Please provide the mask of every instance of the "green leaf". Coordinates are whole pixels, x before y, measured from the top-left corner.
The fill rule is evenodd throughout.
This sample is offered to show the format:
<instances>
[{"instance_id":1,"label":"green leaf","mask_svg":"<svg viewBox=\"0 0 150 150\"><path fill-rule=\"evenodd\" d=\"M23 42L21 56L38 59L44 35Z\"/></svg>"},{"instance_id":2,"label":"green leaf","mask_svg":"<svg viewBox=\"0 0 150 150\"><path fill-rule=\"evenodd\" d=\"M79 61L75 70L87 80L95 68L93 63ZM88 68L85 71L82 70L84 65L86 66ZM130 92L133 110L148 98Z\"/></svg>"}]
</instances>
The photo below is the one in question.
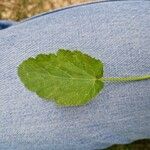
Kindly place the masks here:
<instances>
[{"instance_id":1,"label":"green leaf","mask_svg":"<svg viewBox=\"0 0 150 150\"><path fill-rule=\"evenodd\" d=\"M92 99L102 90L104 86L104 82L122 82L137 81L146 80L150 79L150 75L137 76L121 77L117 77L103 78L103 64L101 61L91 57L89 55L81 53L80 51L73 51L61 49L55 54L51 54L47 55L45 54L39 54L34 58L30 58L24 61L19 65L18 70L18 74L21 80L24 84L29 90L37 93L37 95L49 101L55 101L58 105L65 106L77 106L82 105L88 103Z\"/></svg>"},{"instance_id":2,"label":"green leaf","mask_svg":"<svg viewBox=\"0 0 150 150\"><path fill-rule=\"evenodd\" d=\"M103 77L103 65L101 61L91 57L86 54L84 54L79 51L72 51L61 49L55 54L39 54L34 58L30 58L24 61L19 65L18 70L18 74L21 80L27 88L31 91L36 92L36 94L42 98L46 99L50 101L55 101L58 105L65 106L77 106L82 105L87 103L97 95L103 88L104 84L102 80L99 79Z\"/></svg>"}]
</instances>

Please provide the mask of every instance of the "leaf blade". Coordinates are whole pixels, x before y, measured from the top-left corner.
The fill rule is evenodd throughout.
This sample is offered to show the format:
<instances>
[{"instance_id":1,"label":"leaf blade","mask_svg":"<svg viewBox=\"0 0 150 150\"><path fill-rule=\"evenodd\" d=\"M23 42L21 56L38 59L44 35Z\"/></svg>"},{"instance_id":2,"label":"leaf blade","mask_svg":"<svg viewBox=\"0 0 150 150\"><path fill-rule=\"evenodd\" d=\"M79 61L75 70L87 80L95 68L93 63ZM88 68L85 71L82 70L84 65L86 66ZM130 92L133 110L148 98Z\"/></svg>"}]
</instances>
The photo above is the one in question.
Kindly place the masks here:
<instances>
[{"instance_id":1,"label":"leaf blade","mask_svg":"<svg viewBox=\"0 0 150 150\"><path fill-rule=\"evenodd\" d=\"M58 105L65 106L79 106L87 103L99 93L103 89L104 83L96 78L103 76L103 65L101 61L91 57L89 55L81 53L80 51L72 51L61 49L55 54L39 54L34 58L30 58L21 63L18 68L18 75L25 86L27 88L31 91L36 92L36 94L42 98L46 99L50 101L55 101Z\"/></svg>"}]
</instances>

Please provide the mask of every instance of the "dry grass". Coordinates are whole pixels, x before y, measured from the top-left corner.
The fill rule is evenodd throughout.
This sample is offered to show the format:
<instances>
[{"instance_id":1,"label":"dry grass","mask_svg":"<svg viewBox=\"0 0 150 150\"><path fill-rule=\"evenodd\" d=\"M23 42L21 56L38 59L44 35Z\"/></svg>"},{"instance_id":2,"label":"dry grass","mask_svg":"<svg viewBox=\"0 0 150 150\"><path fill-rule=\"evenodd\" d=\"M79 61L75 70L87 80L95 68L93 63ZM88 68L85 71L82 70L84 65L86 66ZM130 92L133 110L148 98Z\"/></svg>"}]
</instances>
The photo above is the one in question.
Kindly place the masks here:
<instances>
[{"instance_id":1,"label":"dry grass","mask_svg":"<svg viewBox=\"0 0 150 150\"><path fill-rule=\"evenodd\" d=\"M30 17L36 14L46 11L58 8L64 7L70 5L79 3L84 2L89 0L0 0L0 19L6 19L17 20L17 21L25 18Z\"/></svg>"}]
</instances>

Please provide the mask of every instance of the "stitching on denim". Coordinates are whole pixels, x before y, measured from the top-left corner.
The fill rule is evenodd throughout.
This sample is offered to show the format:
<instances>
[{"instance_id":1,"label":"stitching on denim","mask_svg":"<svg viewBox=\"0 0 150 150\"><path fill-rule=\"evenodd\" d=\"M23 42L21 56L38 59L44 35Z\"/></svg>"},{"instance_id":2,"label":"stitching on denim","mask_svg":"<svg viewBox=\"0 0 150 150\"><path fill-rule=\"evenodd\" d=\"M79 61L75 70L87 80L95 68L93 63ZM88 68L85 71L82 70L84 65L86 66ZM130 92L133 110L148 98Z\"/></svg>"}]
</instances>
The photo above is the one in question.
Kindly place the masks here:
<instances>
[{"instance_id":1,"label":"stitching on denim","mask_svg":"<svg viewBox=\"0 0 150 150\"><path fill-rule=\"evenodd\" d=\"M128 1L135 2L135 0L103 0L101 1L87 2L81 4L69 6L63 8L59 8L51 11L42 13L34 16L30 18L25 19L19 22L19 24L22 23L35 19L39 17L40 17L53 13L57 12L62 11L73 8L80 7L88 5L92 5L98 3L106 3L111 2L115 2L119 1L117 2ZM137 2L140 1L150 1L148 0L136 0Z\"/></svg>"}]
</instances>

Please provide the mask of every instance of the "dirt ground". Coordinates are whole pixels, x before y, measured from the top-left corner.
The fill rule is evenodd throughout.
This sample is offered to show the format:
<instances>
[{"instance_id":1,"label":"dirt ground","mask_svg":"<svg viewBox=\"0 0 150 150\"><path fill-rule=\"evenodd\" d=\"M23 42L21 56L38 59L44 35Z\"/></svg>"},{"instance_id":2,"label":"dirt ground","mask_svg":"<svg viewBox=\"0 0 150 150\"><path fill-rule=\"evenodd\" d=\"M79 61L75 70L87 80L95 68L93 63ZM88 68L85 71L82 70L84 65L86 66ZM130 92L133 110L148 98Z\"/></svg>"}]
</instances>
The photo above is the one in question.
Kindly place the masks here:
<instances>
[{"instance_id":1,"label":"dirt ground","mask_svg":"<svg viewBox=\"0 0 150 150\"><path fill-rule=\"evenodd\" d=\"M0 0L0 19L5 19L20 20L25 18L30 17L36 14L50 10L63 7L74 4L78 4L78 3L90 1L91 0Z\"/></svg>"}]
</instances>

